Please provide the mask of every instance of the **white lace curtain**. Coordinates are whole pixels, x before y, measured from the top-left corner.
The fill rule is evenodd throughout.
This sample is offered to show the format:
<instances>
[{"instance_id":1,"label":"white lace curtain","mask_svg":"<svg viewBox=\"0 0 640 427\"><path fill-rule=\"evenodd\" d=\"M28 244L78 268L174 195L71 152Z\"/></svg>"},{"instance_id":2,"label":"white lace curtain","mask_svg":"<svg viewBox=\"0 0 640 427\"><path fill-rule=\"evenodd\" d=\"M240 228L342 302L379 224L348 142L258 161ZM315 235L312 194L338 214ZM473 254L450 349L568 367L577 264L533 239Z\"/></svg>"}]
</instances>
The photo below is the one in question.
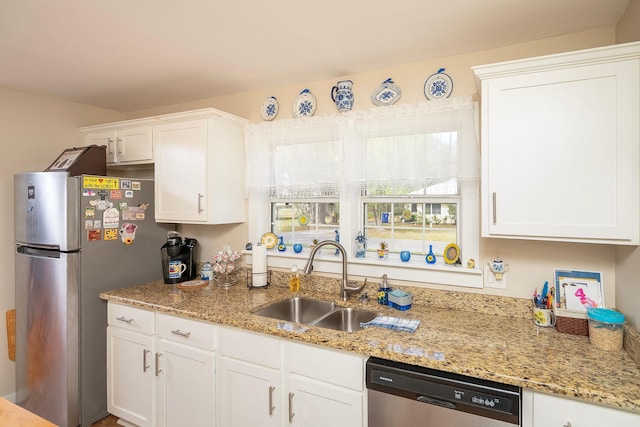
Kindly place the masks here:
<instances>
[{"instance_id":1,"label":"white lace curtain","mask_svg":"<svg viewBox=\"0 0 640 427\"><path fill-rule=\"evenodd\" d=\"M476 128L476 105L469 96L407 105L389 106L319 117L291 119L248 125L246 132L247 175L246 184L249 195L272 198L337 197L340 190L346 186L364 191L384 191L391 186L403 186L428 188L448 194L466 184L479 185L479 152Z\"/></svg>"}]
</instances>

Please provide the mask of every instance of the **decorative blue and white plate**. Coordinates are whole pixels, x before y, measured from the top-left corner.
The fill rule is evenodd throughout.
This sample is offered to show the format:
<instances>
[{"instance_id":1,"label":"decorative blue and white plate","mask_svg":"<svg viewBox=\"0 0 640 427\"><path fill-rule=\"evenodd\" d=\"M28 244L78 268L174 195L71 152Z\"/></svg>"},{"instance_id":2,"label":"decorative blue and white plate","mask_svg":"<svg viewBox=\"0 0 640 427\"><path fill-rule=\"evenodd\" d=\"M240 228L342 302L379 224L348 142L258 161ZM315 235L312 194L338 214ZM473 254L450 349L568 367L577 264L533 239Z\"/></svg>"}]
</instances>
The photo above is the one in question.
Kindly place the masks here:
<instances>
[{"instance_id":1,"label":"decorative blue and white plate","mask_svg":"<svg viewBox=\"0 0 640 427\"><path fill-rule=\"evenodd\" d=\"M311 117L315 113L316 107L316 100L314 96L308 89L304 89L298 96L295 101L293 107L293 115L295 118L304 117Z\"/></svg>"},{"instance_id":2,"label":"decorative blue and white plate","mask_svg":"<svg viewBox=\"0 0 640 427\"><path fill-rule=\"evenodd\" d=\"M373 91L371 95L371 100L373 104L378 106L391 105L395 104L399 99L402 93L399 87L395 84L391 78L388 78Z\"/></svg>"},{"instance_id":3,"label":"decorative blue and white plate","mask_svg":"<svg viewBox=\"0 0 640 427\"><path fill-rule=\"evenodd\" d=\"M449 75L444 74L445 68L440 68L438 72L432 75L426 80L424 88L424 94L428 100L447 98L450 96L453 88L453 82Z\"/></svg>"},{"instance_id":4,"label":"decorative blue and white plate","mask_svg":"<svg viewBox=\"0 0 640 427\"><path fill-rule=\"evenodd\" d=\"M279 110L279 105L277 99L272 96L266 99L263 103L261 109L261 115L262 119L266 121L270 121L274 119L277 115Z\"/></svg>"}]
</instances>

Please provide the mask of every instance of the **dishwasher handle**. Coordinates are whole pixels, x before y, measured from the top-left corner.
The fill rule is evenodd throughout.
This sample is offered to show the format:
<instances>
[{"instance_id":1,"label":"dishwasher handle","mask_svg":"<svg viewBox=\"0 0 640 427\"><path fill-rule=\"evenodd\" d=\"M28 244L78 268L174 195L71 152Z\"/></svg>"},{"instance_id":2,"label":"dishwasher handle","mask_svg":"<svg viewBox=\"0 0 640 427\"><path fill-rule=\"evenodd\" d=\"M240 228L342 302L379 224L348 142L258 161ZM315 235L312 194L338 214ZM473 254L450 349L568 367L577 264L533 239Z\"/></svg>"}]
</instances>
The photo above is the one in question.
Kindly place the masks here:
<instances>
[{"instance_id":1,"label":"dishwasher handle","mask_svg":"<svg viewBox=\"0 0 640 427\"><path fill-rule=\"evenodd\" d=\"M447 401L432 398L427 396L421 395L417 397L417 401L447 408L452 409L456 409L456 405L454 403Z\"/></svg>"}]
</instances>

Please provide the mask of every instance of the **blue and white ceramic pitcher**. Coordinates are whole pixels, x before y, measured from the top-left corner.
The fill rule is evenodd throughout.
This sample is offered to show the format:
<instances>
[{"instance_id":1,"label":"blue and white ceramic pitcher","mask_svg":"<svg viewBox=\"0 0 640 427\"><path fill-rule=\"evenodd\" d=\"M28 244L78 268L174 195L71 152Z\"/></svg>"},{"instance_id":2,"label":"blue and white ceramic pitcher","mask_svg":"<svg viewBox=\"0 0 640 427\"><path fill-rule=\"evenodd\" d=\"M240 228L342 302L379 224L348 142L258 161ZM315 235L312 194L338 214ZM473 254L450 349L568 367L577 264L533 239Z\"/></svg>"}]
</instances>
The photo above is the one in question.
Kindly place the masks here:
<instances>
[{"instance_id":1,"label":"blue and white ceramic pitcher","mask_svg":"<svg viewBox=\"0 0 640 427\"><path fill-rule=\"evenodd\" d=\"M352 91L352 87L353 83L351 80L344 80L338 82L332 89L331 95L332 99L335 103L339 111L350 111L352 108L354 100L354 96Z\"/></svg>"}]
</instances>

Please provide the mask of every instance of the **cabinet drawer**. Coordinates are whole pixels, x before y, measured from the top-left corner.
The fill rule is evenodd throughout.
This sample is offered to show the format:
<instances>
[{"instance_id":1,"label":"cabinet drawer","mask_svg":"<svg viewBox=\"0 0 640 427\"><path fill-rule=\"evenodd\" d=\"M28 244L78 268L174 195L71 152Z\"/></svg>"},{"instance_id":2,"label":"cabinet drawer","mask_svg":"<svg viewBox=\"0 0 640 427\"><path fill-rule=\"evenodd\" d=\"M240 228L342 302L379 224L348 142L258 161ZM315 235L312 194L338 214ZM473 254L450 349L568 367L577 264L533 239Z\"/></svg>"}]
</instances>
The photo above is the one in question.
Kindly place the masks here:
<instances>
[{"instance_id":1,"label":"cabinet drawer","mask_svg":"<svg viewBox=\"0 0 640 427\"><path fill-rule=\"evenodd\" d=\"M290 372L324 381L336 385L350 388L359 391L363 390L364 384L364 357L359 355L336 350L309 345L294 343L290 343Z\"/></svg>"},{"instance_id":2,"label":"cabinet drawer","mask_svg":"<svg viewBox=\"0 0 640 427\"><path fill-rule=\"evenodd\" d=\"M121 304L111 303L108 303L108 325L115 326L142 333L152 335L155 331L154 312L152 311Z\"/></svg>"},{"instance_id":3,"label":"cabinet drawer","mask_svg":"<svg viewBox=\"0 0 640 427\"><path fill-rule=\"evenodd\" d=\"M215 350L215 336L216 326L211 324L195 320L158 313L157 316L157 322L158 336L161 338L199 348L206 350Z\"/></svg>"},{"instance_id":4,"label":"cabinet drawer","mask_svg":"<svg viewBox=\"0 0 640 427\"><path fill-rule=\"evenodd\" d=\"M222 355L267 367L275 369L279 369L281 365L281 340L279 339L256 333L228 328L220 328L220 341L219 348Z\"/></svg>"}]
</instances>

